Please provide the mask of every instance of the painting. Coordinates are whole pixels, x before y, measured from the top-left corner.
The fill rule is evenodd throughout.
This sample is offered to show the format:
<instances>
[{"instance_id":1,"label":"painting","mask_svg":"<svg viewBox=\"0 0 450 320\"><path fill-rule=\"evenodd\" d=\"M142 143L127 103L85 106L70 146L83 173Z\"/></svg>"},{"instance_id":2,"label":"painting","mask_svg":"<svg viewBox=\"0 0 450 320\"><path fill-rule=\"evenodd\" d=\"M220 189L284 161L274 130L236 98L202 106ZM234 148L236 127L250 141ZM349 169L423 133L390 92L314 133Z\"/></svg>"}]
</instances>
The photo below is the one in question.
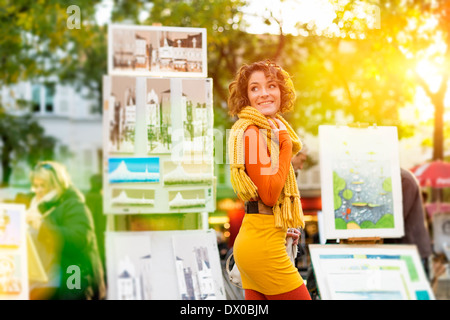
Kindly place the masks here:
<instances>
[{"instance_id":1,"label":"painting","mask_svg":"<svg viewBox=\"0 0 450 320\"><path fill-rule=\"evenodd\" d=\"M147 137L147 149L148 153L161 154L170 154L172 146L172 126L171 101L173 101L171 97L171 82L169 78L160 79L146 78L146 85L145 118L145 122Z\"/></svg>"},{"instance_id":2,"label":"painting","mask_svg":"<svg viewBox=\"0 0 450 320\"><path fill-rule=\"evenodd\" d=\"M184 300L214 300L222 298L220 293L222 285L221 267L218 258L218 251L215 238L213 240L210 233L196 234L182 234L173 236L173 243L179 299Z\"/></svg>"},{"instance_id":3,"label":"painting","mask_svg":"<svg viewBox=\"0 0 450 320\"><path fill-rule=\"evenodd\" d=\"M29 284L27 246L25 212L25 206L16 204L0 203L0 300L25 300L29 299Z\"/></svg>"},{"instance_id":4,"label":"painting","mask_svg":"<svg viewBox=\"0 0 450 320\"><path fill-rule=\"evenodd\" d=\"M309 250L320 297L323 300L434 300L435 298L423 268L416 246L410 245L342 245L327 244L329 245L310 245Z\"/></svg>"},{"instance_id":5,"label":"painting","mask_svg":"<svg viewBox=\"0 0 450 320\"><path fill-rule=\"evenodd\" d=\"M22 219L21 215L25 215L22 208L18 207L4 205L0 207L0 248L19 248L22 240L23 226L21 226Z\"/></svg>"},{"instance_id":6,"label":"painting","mask_svg":"<svg viewBox=\"0 0 450 320\"><path fill-rule=\"evenodd\" d=\"M201 208L205 208L206 206L205 189L195 189L193 190L187 190L169 191L169 205L171 209L180 209Z\"/></svg>"},{"instance_id":7,"label":"painting","mask_svg":"<svg viewBox=\"0 0 450 320\"><path fill-rule=\"evenodd\" d=\"M183 150L184 154L196 156L195 158L203 158L209 159L213 156L212 139L212 126L213 122L212 107L212 83L211 79L182 79L182 102L181 106L183 130Z\"/></svg>"},{"instance_id":8,"label":"painting","mask_svg":"<svg viewBox=\"0 0 450 320\"><path fill-rule=\"evenodd\" d=\"M142 205L145 206L154 206L155 202L155 194L154 190L133 188L112 188L112 197L111 202L113 206L129 206L127 205L136 206Z\"/></svg>"},{"instance_id":9,"label":"painting","mask_svg":"<svg viewBox=\"0 0 450 320\"><path fill-rule=\"evenodd\" d=\"M133 153L135 144L136 110L136 81L134 77L115 77L111 78L109 86L110 90L108 93L110 110L109 109L107 120L108 118L108 135L109 139L107 149L111 153Z\"/></svg>"},{"instance_id":10,"label":"painting","mask_svg":"<svg viewBox=\"0 0 450 320\"><path fill-rule=\"evenodd\" d=\"M398 140L396 127L373 127L359 128L343 126L319 126L319 132L322 199L325 229L325 236L329 239L357 237L382 237L396 238L403 236L402 194L401 189L400 168L398 156Z\"/></svg>"},{"instance_id":11,"label":"painting","mask_svg":"<svg viewBox=\"0 0 450 320\"><path fill-rule=\"evenodd\" d=\"M108 179L110 183L118 183L151 182L159 182L160 176L159 161L159 157L151 157L147 158L108 158Z\"/></svg>"},{"instance_id":12,"label":"painting","mask_svg":"<svg viewBox=\"0 0 450 320\"><path fill-rule=\"evenodd\" d=\"M206 77L207 73L207 54L206 29L202 28L192 28L157 26L128 25L110 24L108 27L108 74L113 75L131 75L135 76L170 77Z\"/></svg>"},{"instance_id":13,"label":"painting","mask_svg":"<svg viewBox=\"0 0 450 320\"><path fill-rule=\"evenodd\" d=\"M163 163L164 169L164 178L163 176L164 185L168 186L181 185L212 184L213 178L213 171L212 166L207 163L193 164L188 163L188 164L180 162L167 161Z\"/></svg>"},{"instance_id":14,"label":"painting","mask_svg":"<svg viewBox=\"0 0 450 320\"><path fill-rule=\"evenodd\" d=\"M433 242L434 252L437 254L445 254L448 260L450 260L450 213L437 213L433 215Z\"/></svg>"},{"instance_id":15,"label":"painting","mask_svg":"<svg viewBox=\"0 0 450 320\"><path fill-rule=\"evenodd\" d=\"M151 300L151 281L150 277L152 272L151 265L152 258L151 245L151 238L147 233L131 232L116 233L106 232L107 267L108 287L108 299L113 300Z\"/></svg>"},{"instance_id":16,"label":"painting","mask_svg":"<svg viewBox=\"0 0 450 320\"><path fill-rule=\"evenodd\" d=\"M195 300L226 299L215 230L182 230L160 231L106 231L106 253L108 285L107 300L176 300L191 299Z\"/></svg>"},{"instance_id":17,"label":"painting","mask_svg":"<svg viewBox=\"0 0 450 320\"><path fill-rule=\"evenodd\" d=\"M104 163L103 170L104 214L176 213L200 210L215 211L215 202L211 200L213 196L215 179L213 173L213 135L212 78L156 77L115 76L103 77L104 108L103 135L109 139L104 139L103 148ZM198 204L192 205L195 199L185 198L192 188L203 190ZM192 201L189 206L176 204L183 198L183 202Z\"/></svg>"}]
</instances>

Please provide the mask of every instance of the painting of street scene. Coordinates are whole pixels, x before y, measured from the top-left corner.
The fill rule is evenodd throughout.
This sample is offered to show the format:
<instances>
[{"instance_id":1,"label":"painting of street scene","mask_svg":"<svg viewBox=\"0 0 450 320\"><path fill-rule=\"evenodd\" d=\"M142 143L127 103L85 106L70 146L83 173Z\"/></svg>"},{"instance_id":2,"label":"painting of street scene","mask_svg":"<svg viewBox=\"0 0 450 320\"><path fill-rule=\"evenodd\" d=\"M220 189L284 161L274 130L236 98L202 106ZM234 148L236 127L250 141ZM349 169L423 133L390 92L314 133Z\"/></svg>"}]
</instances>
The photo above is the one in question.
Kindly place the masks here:
<instances>
[{"instance_id":1,"label":"painting of street scene","mask_svg":"<svg viewBox=\"0 0 450 320\"><path fill-rule=\"evenodd\" d=\"M212 99L212 79L182 79L182 90L183 90L181 107L183 130L183 150L184 154L196 155L203 155L204 159L212 157L213 151L213 145L212 126L213 122Z\"/></svg>"},{"instance_id":2,"label":"painting of street scene","mask_svg":"<svg viewBox=\"0 0 450 320\"><path fill-rule=\"evenodd\" d=\"M108 111L109 119L108 127L109 135L107 150L110 153L133 153L135 146L136 111L136 80L134 77L116 76L114 77L110 77L110 88L109 107Z\"/></svg>"},{"instance_id":3,"label":"painting of street scene","mask_svg":"<svg viewBox=\"0 0 450 320\"><path fill-rule=\"evenodd\" d=\"M206 51L206 29L200 28L164 27L150 26L137 26L115 25L109 25L108 73L113 74L149 76L182 76L205 77L207 74Z\"/></svg>"},{"instance_id":4,"label":"painting of street scene","mask_svg":"<svg viewBox=\"0 0 450 320\"><path fill-rule=\"evenodd\" d=\"M223 286L219 258L217 248L217 244L211 236L206 234L204 235L179 235L173 236L173 244L176 268L178 287L179 299L184 300L211 300L222 299L223 291Z\"/></svg>"},{"instance_id":5,"label":"painting of street scene","mask_svg":"<svg viewBox=\"0 0 450 320\"><path fill-rule=\"evenodd\" d=\"M148 78L146 82L145 121L147 136L147 149L149 153L160 154L166 154L171 152L172 144L172 136L171 93L170 79L166 78Z\"/></svg>"},{"instance_id":6,"label":"painting of street scene","mask_svg":"<svg viewBox=\"0 0 450 320\"><path fill-rule=\"evenodd\" d=\"M108 291L108 300L151 300L151 261L152 257L151 246L151 239L148 233L122 233L106 232L107 263Z\"/></svg>"}]
</instances>

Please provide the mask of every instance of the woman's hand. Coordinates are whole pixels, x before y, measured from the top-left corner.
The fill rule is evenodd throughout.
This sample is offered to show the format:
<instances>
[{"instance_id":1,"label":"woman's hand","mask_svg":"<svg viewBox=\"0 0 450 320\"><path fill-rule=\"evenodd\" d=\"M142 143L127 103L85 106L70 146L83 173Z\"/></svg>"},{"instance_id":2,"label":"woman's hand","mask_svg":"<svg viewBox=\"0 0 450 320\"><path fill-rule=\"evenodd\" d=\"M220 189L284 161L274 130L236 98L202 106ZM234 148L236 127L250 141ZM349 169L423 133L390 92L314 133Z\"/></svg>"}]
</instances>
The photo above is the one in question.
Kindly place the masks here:
<instances>
[{"instance_id":1,"label":"woman's hand","mask_svg":"<svg viewBox=\"0 0 450 320\"><path fill-rule=\"evenodd\" d=\"M37 230L39 229L42 222L42 215L40 214L35 210L28 210L26 214L26 221L28 225Z\"/></svg>"},{"instance_id":2,"label":"woman's hand","mask_svg":"<svg viewBox=\"0 0 450 320\"><path fill-rule=\"evenodd\" d=\"M269 125L271 126L272 130L276 131L275 132L284 130L288 130L287 129L284 123L277 118L273 117L269 118L268 119ZM276 123L278 126L278 127L274 124Z\"/></svg>"},{"instance_id":3,"label":"woman's hand","mask_svg":"<svg viewBox=\"0 0 450 320\"><path fill-rule=\"evenodd\" d=\"M287 237L292 237L293 239L293 245L297 245L299 241L300 235L300 231L298 229L294 228L289 228L287 231Z\"/></svg>"}]
</instances>

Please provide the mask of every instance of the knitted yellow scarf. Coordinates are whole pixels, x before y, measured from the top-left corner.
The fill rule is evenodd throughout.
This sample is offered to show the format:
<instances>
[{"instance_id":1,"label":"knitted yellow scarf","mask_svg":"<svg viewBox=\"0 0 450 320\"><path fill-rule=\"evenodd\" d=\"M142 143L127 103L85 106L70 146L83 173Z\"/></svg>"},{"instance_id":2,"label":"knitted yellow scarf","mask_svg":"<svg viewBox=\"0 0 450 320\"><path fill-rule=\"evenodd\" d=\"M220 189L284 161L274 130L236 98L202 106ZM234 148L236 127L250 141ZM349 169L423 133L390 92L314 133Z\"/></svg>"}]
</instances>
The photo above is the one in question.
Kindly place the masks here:
<instances>
[{"instance_id":1,"label":"knitted yellow scarf","mask_svg":"<svg viewBox=\"0 0 450 320\"><path fill-rule=\"evenodd\" d=\"M271 133L272 129L266 117L256 109L252 107L245 107L238 115L239 118L232 127L229 137L228 144L230 161L231 177L231 183L239 198L244 201L249 201L259 198L257 188L245 171L244 138L245 131L249 125L256 125L258 128L267 130L260 130L267 142L272 168L278 166L279 147L277 138L271 139ZM285 184L279 197L273 209L275 220L275 226L279 228L304 227L303 213L300 200L300 196L293 168L291 163ZM301 142L293 129L281 115L277 114L276 117L285 124L293 145L292 153L295 154L301 150L302 146Z\"/></svg>"}]
</instances>

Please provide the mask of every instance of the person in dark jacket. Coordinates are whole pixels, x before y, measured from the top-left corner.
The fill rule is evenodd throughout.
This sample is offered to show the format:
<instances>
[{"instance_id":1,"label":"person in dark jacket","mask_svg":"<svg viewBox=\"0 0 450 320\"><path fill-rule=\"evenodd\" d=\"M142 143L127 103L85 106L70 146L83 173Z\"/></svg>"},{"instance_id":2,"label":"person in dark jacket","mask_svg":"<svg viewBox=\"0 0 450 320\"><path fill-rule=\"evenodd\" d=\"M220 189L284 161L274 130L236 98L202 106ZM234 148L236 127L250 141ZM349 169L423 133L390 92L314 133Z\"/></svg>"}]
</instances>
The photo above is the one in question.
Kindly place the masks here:
<instances>
[{"instance_id":1,"label":"person in dark jacket","mask_svg":"<svg viewBox=\"0 0 450 320\"><path fill-rule=\"evenodd\" d=\"M35 195L31 202L27 212L27 221L30 225L29 231L35 243L39 255L48 278L48 282L30 283L30 299L70 300L104 299L106 293L103 268L99 253L92 215L85 203L82 193L72 185L70 178L64 166L56 162L46 161L38 164L31 173L32 189Z\"/></svg>"},{"instance_id":2,"label":"person in dark jacket","mask_svg":"<svg viewBox=\"0 0 450 320\"><path fill-rule=\"evenodd\" d=\"M427 277L429 276L429 267L428 260L432 253L432 246L430 236L426 226L426 221L420 185L413 173L407 169L401 168L401 178L403 210L404 229L405 233L403 237L395 239L385 239L384 242L388 244L392 243L411 244L416 245Z\"/></svg>"}]
</instances>

